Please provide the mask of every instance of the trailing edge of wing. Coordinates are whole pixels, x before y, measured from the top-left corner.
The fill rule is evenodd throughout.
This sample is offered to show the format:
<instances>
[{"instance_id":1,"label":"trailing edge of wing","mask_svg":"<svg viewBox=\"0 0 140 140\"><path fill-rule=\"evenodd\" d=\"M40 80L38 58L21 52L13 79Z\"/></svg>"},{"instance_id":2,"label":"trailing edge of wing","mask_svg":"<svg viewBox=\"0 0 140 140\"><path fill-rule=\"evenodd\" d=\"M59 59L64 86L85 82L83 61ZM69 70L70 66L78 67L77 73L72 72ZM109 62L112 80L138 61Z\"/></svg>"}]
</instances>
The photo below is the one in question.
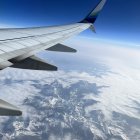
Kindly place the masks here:
<instances>
[{"instance_id":1,"label":"trailing edge of wing","mask_svg":"<svg viewBox=\"0 0 140 140\"><path fill-rule=\"evenodd\" d=\"M17 68L25 69L36 70L41 70L56 71L57 69L57 67L48 63L45 61L35 56L31 56L31 57L25 59L21 61L17 62L14 60L13 62L11 59L12 64L13 63L15 64L10 67Z\"/></svg>"},{"instance_id":2,"label":"trailing edge of wing","mask_svg":"<svg viewBox=\"0 0 140 140\"><path fill-rule=\"evenodd\" d=\"M73 53L78 52L76 50L65 45L61 44L57 44L45 50L50 51L64 52L72 52Z\"/></svg>"},{"instance_id":3,"label":"trailing edge of wing","mask_svg":"<svg viewBox=\"0 0 140 140\"><path fill-rule=\"evenodd\" d=\"M96 20L100 12L104 6L106 2L106 0L100 0L100 1L96 7L87 15L85 19L80 22L81 23L94 23Z\"/></svg>"},{"instance_id":4,"label":"trailing edge of wing","mask_svg":"<svg viewBox=\"0 0 140 140\"><path fill-rule=\"evenodd\" d=\"M22 115L22 113L18 108L11 104L7 102L0 99L0 116L18 116Z\"/></svg>"}]
</instances>

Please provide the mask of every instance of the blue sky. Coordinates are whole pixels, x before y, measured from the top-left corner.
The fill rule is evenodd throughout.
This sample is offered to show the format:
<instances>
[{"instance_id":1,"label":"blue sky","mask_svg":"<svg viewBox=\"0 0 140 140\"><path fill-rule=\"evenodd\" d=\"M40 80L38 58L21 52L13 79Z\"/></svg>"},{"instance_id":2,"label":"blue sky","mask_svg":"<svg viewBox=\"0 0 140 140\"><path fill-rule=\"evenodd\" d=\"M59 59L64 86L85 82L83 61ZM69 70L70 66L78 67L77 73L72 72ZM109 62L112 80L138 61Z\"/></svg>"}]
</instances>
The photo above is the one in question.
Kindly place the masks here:
<instances>
[{"instance_id":1,"label":"blue sky","mask_svg":"<svg viewBox=\"0 0 140 140\"><path fill-rule=\"evenodd\" d=\"M98 2L98 0L59 0L61 1L53 0L0 0L0 24L3 25L10 25L19 27L36 26L55 25L72 23L77 22L84 18ZM102 38L104 39L130 43L136 44L140 45L140 27L139 29L140 21L140 17L139 15L140 11L139 4L140 6L140 1L138 0L107 0L107 3L104 8L97 20L95 24L97 34L95 36L92 32L88 31L87 31L81 34L86 36Z\"/></svg>"}]
</instances>

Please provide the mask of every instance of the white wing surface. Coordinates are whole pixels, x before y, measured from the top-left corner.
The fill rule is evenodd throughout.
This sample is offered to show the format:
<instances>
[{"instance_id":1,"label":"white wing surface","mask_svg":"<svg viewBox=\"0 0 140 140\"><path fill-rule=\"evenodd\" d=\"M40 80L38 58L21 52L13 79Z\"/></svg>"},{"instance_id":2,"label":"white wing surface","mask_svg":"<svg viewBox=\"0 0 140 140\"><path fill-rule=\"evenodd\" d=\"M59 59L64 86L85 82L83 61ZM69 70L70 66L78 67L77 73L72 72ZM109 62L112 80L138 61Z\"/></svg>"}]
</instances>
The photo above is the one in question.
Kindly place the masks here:
<instances>
[{"instance_id":1,"label":"white wing surface","mask_svg":"<svg viewBox=\"0 0 140 140\"><path fill-rule=\"evenodd\" d=\"M91 24L80 23L76 23L76 24L67 25L63 26L49 27L44 27L19 29L0 29L0 69L3 69L9 66L11 66L22 60L23 60L31 56L32 56L41 51L49 48L57 44L62 42L68 38L69 38L74 35L78 34L84 30L85 30L91 26Z\"/></svg>"}]
</instances>

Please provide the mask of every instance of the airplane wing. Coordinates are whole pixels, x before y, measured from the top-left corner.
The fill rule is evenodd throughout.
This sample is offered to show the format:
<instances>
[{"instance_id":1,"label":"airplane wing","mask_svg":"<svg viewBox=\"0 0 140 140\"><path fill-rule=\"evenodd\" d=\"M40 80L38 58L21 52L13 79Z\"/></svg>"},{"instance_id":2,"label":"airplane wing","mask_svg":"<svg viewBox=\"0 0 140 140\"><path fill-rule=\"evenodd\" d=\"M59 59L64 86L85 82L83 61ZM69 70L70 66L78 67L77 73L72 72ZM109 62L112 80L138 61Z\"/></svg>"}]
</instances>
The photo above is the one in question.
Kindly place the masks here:
<instances>
[{"instance_id":1,"label":"airplane wing","mask_svg":"<svg viewBox=\"0 0 140 140\"><path fill-rule=\"evenodd\" d=\"M94 31L93 23L94 23L99 13L103 7L106 1L107 0L101 0L94 10L91 11L85 19L78 23L67 25L59 26L45 27L23 28L1 29L0 30L0 70L10 67L25 69L40 70L50 70L52 71L57 70L57 67L52 65L45 61L41 59L36 57L35 54L41 51L45 50L49 51L70 52L76 52L76 50L62 44L63 41L73 36L78 34L83 31L89 28ZM15 107L6 102L1 100L0 103L0 115L21 115L21 111L19 110Z\"/></svg>"}]
</instances>

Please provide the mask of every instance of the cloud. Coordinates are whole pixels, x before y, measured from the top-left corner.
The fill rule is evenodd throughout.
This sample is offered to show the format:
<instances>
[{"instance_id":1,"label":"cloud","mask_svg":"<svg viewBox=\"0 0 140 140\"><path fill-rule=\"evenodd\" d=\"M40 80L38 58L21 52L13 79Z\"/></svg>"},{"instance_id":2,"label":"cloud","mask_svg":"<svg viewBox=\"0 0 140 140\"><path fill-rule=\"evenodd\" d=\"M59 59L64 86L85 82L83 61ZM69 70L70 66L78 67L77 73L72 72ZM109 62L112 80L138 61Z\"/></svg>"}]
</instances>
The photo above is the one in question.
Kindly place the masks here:
<instances>
[{"instance_id":1,"label":"cloud","mask_svg":"<svg viewBox=\"0 0 140 140\"><path fill-rule=\"evenodd\" d=\"M87 125L83 125L90 128L91 132L98 136L105 139L107 134L116 136L116 138L123 139L128 139L129 133L126 129L126 127L130 128L130 132L135 131L140 132L139 123L140 125L140 85L139 87L140 79L140 72L139 63L140 58L139 51L135 49L125 48L109 45L109 43L103 43L96 41L98 40L89 42L78 40L78 42L73 39L73 43L69 43L71 46L75 45L76 48L79 49L80 57L99 60L101 65L103 64L110 68L109 69L106 74L101 77L94 76L86 72L82 72L80 73L76 70L69 72L61 70L57 72L53 72L33 71L12 69L8 68L0 73L1 80L0 81L0 94L1 98L21 107L25 113L25 116L23 116L23 122L29 120L29 125L27 130L30 132L37 130L40 132L40 126L44 128L44 124L40 121L44 119L44 118L49 119L45 117L45 116L50 107L54 107L57 102L61 96L57 96L60 90L64 89L67 94L69 93L67 89L71 89L70 93L75 95L72 99L76 96L78 89L76 89L77 86L73 89L72 85L76 85L80 81L84 81L84 88L86 88L90 91L88 86L91 82L92 87L95 88L94 86L99 87L99 94L95 94L95 92L91 90L91 93L84 93L81 90L80 93L83 93L80 97L80 99L86 101L90 99L90 103L84 109L85 115L79 117L78 114L80 111L75 113L77 117L71 116L73 115L64 116L64 118L68 118L69 122L72 120L76 120L79 121L80 119ZM97 120L91 123L89 119L85 118L88 116L89 117L93 112L94 120L97 114ZM34 108L33 104L44 109L39 115L39 109ZM52 126L59 123L58 119L57 121L52 119ZM81 102L78 102L76 99L75 107L79 107ZM65 100L67 104L69 100L62 99L63 103L58 105L63 105ZM56 137L53 133L49 138L55 139ZM65 139L71 139L71 134L69 134ZM43 96L41 93L45 94L48 97ZM56 96L51 97L50 93ZM94 61L90 64L94 66ZM49 112L51 114L54 108ZM34 100L38 98L38 102ZM96 101L95 105L92 101ZM100 125L100 129L96 126ZM35 123L38 119L38 123ZM136 130L132 130L133 127ZM88 83L86 86L86 81ZM46 129L47 131L48 125Z\"/></svg>"}]
</instances>

